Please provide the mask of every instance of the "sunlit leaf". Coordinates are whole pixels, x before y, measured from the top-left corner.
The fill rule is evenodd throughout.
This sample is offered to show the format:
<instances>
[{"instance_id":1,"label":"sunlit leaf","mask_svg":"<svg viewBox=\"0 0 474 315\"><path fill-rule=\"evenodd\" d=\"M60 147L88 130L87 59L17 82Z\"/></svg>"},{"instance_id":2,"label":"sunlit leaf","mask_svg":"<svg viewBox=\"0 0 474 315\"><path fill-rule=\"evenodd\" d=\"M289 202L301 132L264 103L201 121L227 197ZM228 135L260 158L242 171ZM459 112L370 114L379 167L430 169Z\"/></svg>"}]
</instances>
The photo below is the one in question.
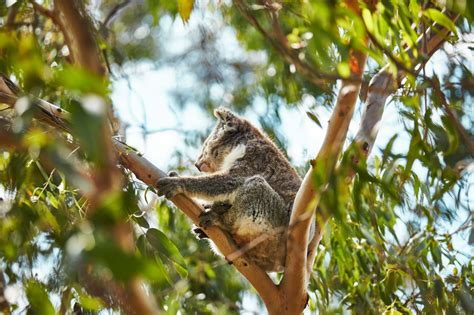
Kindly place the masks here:
<instances>
[{"instance_id":1,"label":"sunlit leaf","mask_svg":"<svg viewBox=\"0 0 474 315\"><path fill-rule=\"evenodd\" d=\"M43 285L33 280L28 282L26 289L26 295L30 304L31 310L37 314L52 315L56 313L54 308Z\"/></svg>"},{"instance_id":2,"label":"sunlit leaf","mask_svg":"<svg viewBox=\"0 0 474 315\"><path fill-rule=\"evenodd\" d=\"M308 117L320 127L322 128L321 122L320 121L318 117L313 113L309 111L306 112L306 113Z\"/></svg>"},{"instance_id":3,"label":"sunlit leaf","mask_svg":"<svg viewBox=\"0 0 474 315\"><path fill-rule=\"evenodd\" d=\"M194 0L177 0L178 2L178 10L183 22L187 23L189 19L194 6Z\"/></svg>"},{"instance_id":4,"label":"sunlit leaf","mask_svg":"<svg viewBox=\"0 0 474 315\"><path fill-rule=\"evenodd\" d=\"M454 22L444 14L438 10L434 8L429 8L423 11L423 15L429 18L442 26L446 27L446 28L454 33L456 33L456 28Z\"/></svg>"},{"instance_id":5,"label":"sunlit leaf","mask_svg":"<svg viewBox=\"0 0 474 315\"><path fill-rule=\"evenodd\" d=\"M159 251L159 252L178 264L184 269L186 265L184 259L178 249L168 238L164 233L157 229L153 228L147 230L146 237L147 239L153 247Z\"/></svg>"}]
</instances>

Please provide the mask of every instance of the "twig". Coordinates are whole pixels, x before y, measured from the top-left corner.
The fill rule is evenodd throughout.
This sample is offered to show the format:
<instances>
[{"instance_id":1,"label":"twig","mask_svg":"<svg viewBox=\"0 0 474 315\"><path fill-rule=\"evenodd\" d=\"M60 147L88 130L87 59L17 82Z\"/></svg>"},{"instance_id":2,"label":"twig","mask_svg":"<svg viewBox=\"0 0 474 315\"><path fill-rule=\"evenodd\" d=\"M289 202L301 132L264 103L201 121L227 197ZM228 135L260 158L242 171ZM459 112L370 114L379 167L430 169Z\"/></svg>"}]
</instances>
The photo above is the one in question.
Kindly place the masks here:
<instances>
[{"instance_id":1,"label":"twig","mask_svg":"<svg viewBox=\"0 0 474 315\"><path fill-rule=\"evenodd\" d=\"M48 9L43 6L39 4L35 1L34 0L30 0L30 2L35 10L45 16L49 18L56 24L60 23L59 22L58 17L55 11L53 10Z\"/></svg>"},{"instance_id":2,"label":"twig","mask_svg":"<svg viewBox=\"0 0 474 315\"><path fill-rule=\"evenodd\" d=\"M8 28L13 26L15 21L16 16L18 12L18 7L20 4L21 3L17 2L10 6L10 7L8 10L8 15L5 23L5 27Z\"/></svg>"},{"instance_id":3,"label":"twig","mask_svg":"<svg viewBox=\"0 0 474 315\"><path fill-rule=\"evenodd\" d=\"M443 108L448 117L453 124L455 128L458 132L462 139L464 144L468 150L471 155L474 156L474 144L470 136L455 114L452 110L447 102L444 94L441 90L438 82L431 80L433 87L433 91L440 101Z\"/></svg>"},{"instance_id":4,"label":"twig","mask_svg":"<svg viewBox=\"0 0 474 315\"><path fill-rule=\"evenodd\" d=\"M116 17L117 14L123 9L128 6L131 2L131 0L127 0L114 6L104 20L103 25L106 25L104 26L109 27L110 25Z\"/></svg>"},{"instance_id":5,"label":"twig","mask_svg":"<svg viewBox=\"0 0 474 315\"><path fill-rule=\"evenodd\" d=\"M0 313L5 314L10 314L10 305L7 300L5 296L5 288L6 284L4 276L4 273L2 269L0 269Z\"/></svg>"}]
</instances>

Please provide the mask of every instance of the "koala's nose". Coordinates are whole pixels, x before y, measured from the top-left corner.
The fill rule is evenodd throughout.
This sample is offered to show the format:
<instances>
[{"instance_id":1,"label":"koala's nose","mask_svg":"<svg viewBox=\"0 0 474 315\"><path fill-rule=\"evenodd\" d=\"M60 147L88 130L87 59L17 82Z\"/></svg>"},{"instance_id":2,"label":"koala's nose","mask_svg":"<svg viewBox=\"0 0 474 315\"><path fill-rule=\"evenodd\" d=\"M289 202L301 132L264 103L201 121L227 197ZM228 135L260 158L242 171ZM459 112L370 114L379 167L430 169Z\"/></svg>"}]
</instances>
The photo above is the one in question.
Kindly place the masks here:
<instances>
[{"instance_id":1,"label":"koala's nose","mask_svg":"<svg viewBox=\"0 0 474 315\"><path fill-rule=\"evenodd\" d=\"M199 161L195 163L196 168L200 171L203 172L209 172L211 170L209 166L206 162L199 162Z\"/></svg>"}]
</instances>

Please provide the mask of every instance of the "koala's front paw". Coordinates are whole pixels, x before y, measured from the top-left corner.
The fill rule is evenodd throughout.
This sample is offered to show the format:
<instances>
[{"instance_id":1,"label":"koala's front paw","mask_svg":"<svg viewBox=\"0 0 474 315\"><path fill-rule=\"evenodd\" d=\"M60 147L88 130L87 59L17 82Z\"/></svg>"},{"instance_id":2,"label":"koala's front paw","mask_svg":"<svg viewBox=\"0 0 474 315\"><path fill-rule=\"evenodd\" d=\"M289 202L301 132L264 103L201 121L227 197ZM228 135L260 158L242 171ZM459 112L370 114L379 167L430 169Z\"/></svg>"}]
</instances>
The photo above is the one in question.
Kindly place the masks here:
<instances>
[{"instance_id":1,"label":"koala's front paw","mask_svg":"<svg viewBox=\"0 0 474 315\"><path fill-rule=\"evenodd\" d=\"M218 225L219 221L219 219L216 213L212 211L208 211L202 213L199 218L200 219L200 223L199 226L203 228L207 228L209 227Z\"/></svg>"},{"instance_id":2,"label":"koala's front paw","mask_svg":"<svg viewBox=\"0 0 474 315\"><path fill-rule=\"evenodd\" d=\"M197 239L201 240L202 239L207 239L208 237L206 233L200 228L196 226L193 226L192 231L195 235Z\"/></svg>"},{"instance_id":3,"label":"koala's front paw","mask_svg":"<svg viewBox=\"0 0 474 315\"><path fill-rule=\"evenodd\" d=\"M158 195L160 196L164 196L168 199L170 199L180 193L183 193L184 189L181 180L181 178L177 177L165 177L167 178L162 178L158 180L156 184L158 191Z\"/></svg>"},{"instance_id":4,"label":"koala's front paw","mask_svg":"<svg viewBox=\"0 0 474 315\"><path fill-rule=\"evenodd\" d=\"M212 211L216 213L221 215L226 213L232 206L232 205L226 202L222 202L219 201L215 202L214 202L210 208L210 211Z\"/></svg>"}]
</instances>

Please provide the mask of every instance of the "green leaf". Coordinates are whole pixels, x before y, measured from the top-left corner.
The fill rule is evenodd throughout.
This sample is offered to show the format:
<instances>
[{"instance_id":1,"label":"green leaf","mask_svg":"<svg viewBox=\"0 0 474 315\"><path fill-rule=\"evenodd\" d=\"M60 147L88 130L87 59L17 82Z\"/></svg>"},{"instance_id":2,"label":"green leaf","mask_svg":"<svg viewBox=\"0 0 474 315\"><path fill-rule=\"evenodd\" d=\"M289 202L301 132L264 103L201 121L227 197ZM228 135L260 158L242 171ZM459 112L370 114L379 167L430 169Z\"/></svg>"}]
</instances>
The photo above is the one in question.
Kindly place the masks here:
<instances>
[{"instance_id":1,"label":"green leaf","mask_svg":"<svg viewBox=\"0 0 474 315\"><path fill-rule=\"evenodd\" d=\"M423 11L423 15L429 18L442 26L443 26L454 33L456 33L456 28L454 22L448 17L438 10L433 8L430 8Z\"/></svg>"},{"instance_id":2,"label":"green leaf","mask_svg":"<svg viewBox=\"0 0 474 315\"><path fill-rule=\"evenodd\" d=\"M434 262L440 267L442 267L442 253L438 243L439 242L433 241L430 244L430 251Z\"/></svg>"},{"instance_id":3,"label":"green leaf","mask_svg":"<svg viewBox=\"0 0 474 315\"><path fill-rule=\"evenodd\" d=\"M183 22L187 23L190 17L191 13L191 12L194 6L194 0L178 0L178 10Z\"/></svg>"},{"instance_id":4,"label":"green leaf","mask_svg":"<svg viewBox=\"0 0 474 315\"><path fill-rule=\"evenodd\" d=\"M350 67L348 63L346 62L342 62L337 65L337 70L340 76L344 78L348 78L350 75Z\"/></svg>"},{"instance_id":5,"label":"green leaf","mask_svg":"<svg viewBox=\"0 0 474 315\"><path fill-rule=\"evenodd\" d=\"M162 277L157 280L158 285L159 284L166 284L173 285L173 282L171 281L169 273L164 264L162 260L159 256L160 255L155 255L154 257L156 265L159 270L159 275Z\"/></svg>"},{"instance_id":6,"label":"green leaf","mask_svg":"<svg viewBox=\"0 0 474 315\"><path fill-rule=\"evenodd\" d=\"M460 143L460 139L457 131L450 120L447 116L442 116L442 120L444 129L446 133L448 142L448 147L444 153L446 155L450 155L454 153L458 148Z\"/></svg>"},{"instance_id":7,"label":"green leaf","mask_svg":"<svg viewBox=\"0 0 474 315\"><path fill-rule=\"evenodd\" d=\"M100 311L103 307L102 301L98 298L97 298L83 293L79 295L79 301L82 308L92 311Z\"/></svg>"},{"instance_id":8,"label":"green leaf","mask_svg":"<svg viewBox=\"0 0 474 315\"><path fill-rule=\"evenodd\" d=\"M402 315L404 314L392 308L390 310L386 310L383 314L384 315Z\"/></svg>"},{"instance_id":9,"label":"green leaf","mask_svg":"<svg viewBox=\"0 0 474 315\"><path fill-rule=\"evenodd\" d=\"M181 266L181 267L186 268L186 265L184 259L175 244L172 243L164 233L157 229L152 228L147 231L146 236L147 239L154 248L167 257Z\"/></svg>"},{"instance_id":10,"label":"green leaf","mask_svg":"<svg viewBox=\"0 0 474 315\"><path fill-rule=\"evenodd\" d=\"M64 89L72 91L76 91L84 93L91 93L103 96L105 96L109 93L108 82L101 77L93 74L83 69L77 67L71 66L67 66L59 71L57 71L52 83L57 85Z\"/></svg>"},{"instance_id":11,"label":"green leaf","mask_svg":"<svg viewBox=\"0 0 474 315\"><path fill-rule=\"evenodd\" d=\"M148 222L145 217L145 213L143 212L137 212L132 215L133 220L140 226L146 229L147 229L150 227Z\"/></svg>"},{"instance_id":12,"label":"green leaf","mask_svg":"<svg viewBox=\"0 0 474 315\"><path fill-rule=\"evenodd\" d=\"M54 315L55 311L53 306L43 285L33 280L28 282L26 289L26 294L32 310L34 314L49 315L49 314Z\"/></svg>"},{"instance_id":13,"label":"green leaf","mask_svg":"<svg viewBox=\"0 0 474 315\"><path fill-rule=\"evenodd\" d=\"M173 265L178 273L182 278L187 278L188 276L188 271L180 265L176 263L173 264Z\"/></svg>"},{"instance_id":14,"label":"green leaf","mask_svg":"<svg viewBox=\"0 0 474 315\"><path fill-rule=\"evenodd\" d=\"M322 128L322 127L321 123L319 119L316 115L309 111L306 112L306 113L309 118L313 121L320 127Z\"/></svg>"},{"instance_id":15,"label":"green leaf","mask_svg":"<svg viewBox=\"0 0 474 315\"><path fill-rule=\"evenodd\" d=\"M371 32L373 32L374 26L371 12L367 9L363 9L362 12L362 17L366 26L368 31Z\"/></svg>"},{"instance_id":16,"label":"green leaf","mask_svg":"<svg viewBox=\"0 0 474 315\"><path fill-rule=\"evenodd\" d=\"M92 260L108 267L113 273L115 278L122 281L126 281L135 276L140 274L153 281L161 281L162 275L158 267L152 260L148 260L146 257L142 257L137 254L129 253L125 252L115 244L105 240L94 247L88 254Z\"/></svg>"},{"instance_id":17,"label":"green leaf","mask_svg":"<svg viewBox=\"0 0 474 315\"><path fill-rule=\"evenodd\" d=\"M59 208L59 202L56 197L52 193L48 191L47 194L47 199L51 206L57 209Z\"/></svg>"},{"instance_id":18,"label":"green leaf","mask_svg":"<svg viewBox=\"0 0 474 315\"><path fill-rule=\"evenodd\" d=\"M107 162L103 153L104 146L101 138L102 130L106 125L105 115L97 115L89 110L91 106L88 108L86 103L91 103L85 99L84 104L80 104L77 102L70 102L72 103L69 109L71 116L71 129L74 136L80 143L82 148L86 154L88 159L96 163L100 166L106 165Z\"/></svg>"}]
</instances>

